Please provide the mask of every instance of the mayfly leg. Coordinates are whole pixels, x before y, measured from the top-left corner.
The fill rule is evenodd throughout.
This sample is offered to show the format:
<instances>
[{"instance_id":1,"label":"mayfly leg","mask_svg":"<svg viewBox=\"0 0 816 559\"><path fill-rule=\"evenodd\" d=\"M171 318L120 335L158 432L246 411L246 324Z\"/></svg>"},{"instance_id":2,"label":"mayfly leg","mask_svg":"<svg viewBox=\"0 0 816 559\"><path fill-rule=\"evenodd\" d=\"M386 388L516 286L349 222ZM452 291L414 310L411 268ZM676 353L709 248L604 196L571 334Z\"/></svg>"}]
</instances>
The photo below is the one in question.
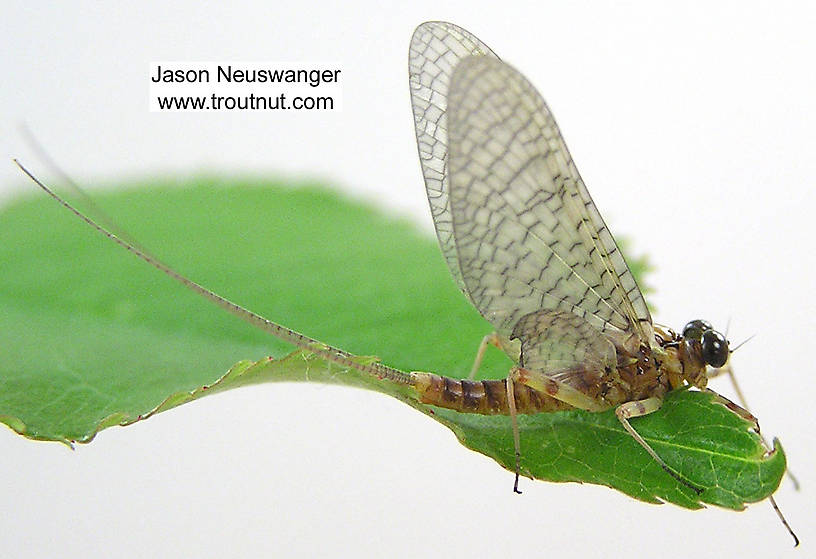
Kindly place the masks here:
<instances>
[{"instance_id":1,"label":"mayfly leg","mask_svg":"<svg viewBox=\"0 0 816 559\"><path fill-rule=\"evenodd\" d=\"M518 489L520 474L520 464L521 458L520 437L515 396L513 375L511 371L505 381L509 414L511 422L514 445L515 467L515 475L513 491L518 494L523 493ZM480 343L468 380L473 380L481 365L488 346L492 345L498 348L502 347L498 333L495 331L484 336Z\"/></svg>"},{"instance_id":2,"label":"mayfly leg","mask_svg":"<svg viewBox=\"0 0 816 559\"><path fill-rule=\"evenodd\" d=\"M696 486L687 480L682 476L670 468L662 459L630 424L629 419L646 415L656 411L662 406L662 398L652 397L646 399L635 401L631 401L620 405L616 410L616 414L622 425L627 431L649 454L663 469L676 480L694 491L699 495L703 492L703 489Z\"/></svg>"},{"instance_id":3,"label":"mayfly leg","mask_svg":"<svg viewBox=\"0 0 816 559\"><path fill-rule=\"evenodd\" d=\"M501 349L500 340L498 335L495 331L490 334L484 336L480 343L474 362L467 380L473 380L481 365L488 345L492 345Z\"/></svg>"},{"instance_id":4,"label":"mayfly leg","mask_svg":"<svg viewBox=\"0 0 816 559\"><path fill-rule=\"evenodd\" d=\"M515 475L513 491L518 494L523 493L518 489L520 474L520 463L521 459L520 436L518 422L514 388L514 381L510 373L505 381L509 413L511 422L514 445L515 467ZM468 380L473 380L481 365L488 345L492 345L501 349L500 337L495 331L483 337L480 343Z\"/></svg>"},{"instance_id":5,"label":"mayfly leg","mask_svg":"<svg viewBox=\"0 0 816 559\"><path fill-rule=\"evenodd\" d=\"M517 416L517 411L515 401L514 382L511 375L505 380L508 402L509 413L511 420L512 430L514 442L515 462L515 477L513 491L518 494L522 493L518 488L520 473L520 462L521 458L520 437ZM486 335L485 339L489 338Z\"/></svg>"},{"instance_id":6,"label":"mayfly leg","mask_svg":"<svg viewBox=\"0 0 816 559\"><path fill-rule=\"evenodd\" d=\"M744 405L744 398L742 398L740 392L734 380L735 391L743 406L738 405L710 388L704 389L709 393L713 395L716 401L727 407L729 410L748 421L753 423L754 430L759 436L764 446L768 452L772 451L772 447L761 433L758 421ZM799 545L799 539L789 524L775 500L774 495L769 495L768 499L778 517L794 540L795 547ZM713 378L723 373L724 368L734 381L733 370L728 363L727 365L718 369L714 369L713 374L709 374L709 378ZM794 484L797 491L799 488L798 481L790 472L786 472Z\"/></svg>"},{"instance_id":7,"label":"mayfly leg","mask_svg":"<svg viewBox=\"0 0 816 559\"><path fill-rule=\"evenodd\" d=\"M378 379L386 379L399 384L412 386L416 383L411 375L377 362L368 364L358 363L352 354L326 344L271 321L223 297L182 275L144 251L119 237L81 212L54 192L38 179L18 161L14 158L14 163L34 182L51 197L87 224L109 239L147 263L201 296L230 313L255 326L289 343L334 363L366 373Z\"/></svg>"},{"instance_id":8,"label":"mayfly leg","mask_svg":"<svg viewBox=\"0 0 816 559\"><path fill-rule=\"evenodd\" d=\"M741 410L746 412L753 418L745 397L737 381L737 379L730 362L722 367L712 369L707 373L708 379L713 379L723 375L728 375L733 388L739 402L739 406L728 400L712 390L708 390L713 393L718 397L727 401ZM786 469L786 474L794 486L794 490L800 490L800 484L797 477L788 469ZM760 431L757 423L757 431L765 447L770 451L771 447L764 435ZM740 412L728 406L727 407L739 415Z\"/></svg>"},{"instance_id":9,"label":"mayfly leg","mask_svg":"<svg viewBox=\"0 0 816 559\"><path fill-rule=\"evenodd\" d=\"M727 373L738 400L743 408L747 410L749 409L743 393L738 383L734 372L730 362L722 367L709 369L711 370L706 373L709 380L719 377Z\"/></svg>"}]
</instances>

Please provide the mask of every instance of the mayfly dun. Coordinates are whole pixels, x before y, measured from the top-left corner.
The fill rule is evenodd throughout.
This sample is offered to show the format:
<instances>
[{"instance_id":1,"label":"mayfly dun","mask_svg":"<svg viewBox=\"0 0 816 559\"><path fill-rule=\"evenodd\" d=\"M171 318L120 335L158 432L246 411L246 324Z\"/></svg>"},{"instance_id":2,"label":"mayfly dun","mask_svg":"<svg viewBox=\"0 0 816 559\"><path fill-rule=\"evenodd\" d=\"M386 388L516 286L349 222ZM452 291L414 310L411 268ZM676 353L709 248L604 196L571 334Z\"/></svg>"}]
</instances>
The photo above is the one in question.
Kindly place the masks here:
<instances>
[{"instance_id":1,"label":"mayfly dun","mask_svg":"<svg viewBox=\"0 0 816 559\"><path fill-rule=\"evenodd\" d=\"M668 465L635 430L629 420L659 410L668 391L686 385L705 390L710 371L726 366L730 352L727 339L704 320L691 320L679 334L654 324L639 287L580 176L546 102L527 79L468 31L447 22L428 22L419 26L412 37L409 56L409 79L419 157L438 240L449 269L459 288L496 331L482 341L471 375L473 379L488 343L499 347L516 363L505 381L453 381L432 374L414 375L424 402L464 412L511 415L516 449L516 492L522 454L515 415L574 409L596 412L613 409L624 428L657 463L678 482L700 494L701 490ZM750 413L728 401L729 408L752 420ZM798 545L797 540L772 498L772 504Z\"/></svg>"},{"instance_id":2,"label":"mayfly dun","mask_svg":"<svg viewBox=\"0 0 816 559\"><path fill-rule=\"evenodd\" d=\"M516 456L516 492L522 448L515 416L575 409L598 412L614 408L622 426L668 474L696 494L703 491L664 461L634 428L629 420L658 410L668 391L685 385L704 389L712 371L727 364L730 351L726 338L701 319L690 322L680 333L654 325L643 297L615 241L598 212L570 156L548 107L532 85L473 35L451 23L431 22L419 25L410 43L409 78L420 160L440 247L458 287L496 330L482 341L474 367L474 374L489 343L500 348L516 363L505 380L456 380L429 373L407 373L377 362L363 364L351 354L284 327L240 306L185 277L133 243L81 213L17 163L34 182L80 219L131 253L232 314L292 344L322 358L387 381L411 387L420 402L465 413L508 415L512 419ZM747 411L724 399L720 400L747 419L754 419Z\"/></svg>"}]
</instances>

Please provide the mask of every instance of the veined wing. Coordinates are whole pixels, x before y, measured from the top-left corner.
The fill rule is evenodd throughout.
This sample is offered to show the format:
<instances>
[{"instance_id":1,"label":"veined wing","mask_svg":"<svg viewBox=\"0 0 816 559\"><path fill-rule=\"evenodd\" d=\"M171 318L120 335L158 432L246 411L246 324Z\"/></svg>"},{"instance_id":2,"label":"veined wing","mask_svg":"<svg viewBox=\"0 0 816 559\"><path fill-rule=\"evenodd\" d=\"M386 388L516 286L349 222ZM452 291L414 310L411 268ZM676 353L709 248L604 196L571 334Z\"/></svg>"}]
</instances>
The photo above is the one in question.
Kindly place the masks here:
<instances>
[{"instance_id":1,"label":"veined wing","mask_svg":"<svg viewBox=\"0 0 816 559\"><path fill-rule=\"evenodd\" d=\"M639 343L650 344L653 335L650 316L641 293L616 244L583 183L552 116L542 97L520 73L500 60L484 57L467 57L455 67L449 86L448 109L450 186L449 191L454 240L463 281L477 309L504 335L509 335L522 317L537 310L564 311L574 314L634 350Z\"/></svg>"},{"instance_id":2,"label":"veined wing","mask_svg":"<svg viewBox=\"0 0 816 559\"><path fill-rule=\"evenodd\" d=\"M583 394L594 396L605 376L617 366L616 350L612 342L583 318L571 312L547 310L540 310L524 316L517 323L510 337L521 340L521 347L519 365L529 370L545 372L549 378L563 382Z\"/></svg>"},{"instance_id":3,"label":"veined wing","mask_svg":"<svg viewBox=\"0 0 816 559\"><path fill-rule=\"evenodd\" d=\"M448 193L448 131L447 118L448 88L453 69L462 58L475 55L499 58L485 44L467 31L453 24L444 22L426 22L417 27L412 37L409 53L409 81L419 156L431 211L442 252L454 278L461 290L469 296L463 280L455 249Z\"/></svg>"}]
</instances>

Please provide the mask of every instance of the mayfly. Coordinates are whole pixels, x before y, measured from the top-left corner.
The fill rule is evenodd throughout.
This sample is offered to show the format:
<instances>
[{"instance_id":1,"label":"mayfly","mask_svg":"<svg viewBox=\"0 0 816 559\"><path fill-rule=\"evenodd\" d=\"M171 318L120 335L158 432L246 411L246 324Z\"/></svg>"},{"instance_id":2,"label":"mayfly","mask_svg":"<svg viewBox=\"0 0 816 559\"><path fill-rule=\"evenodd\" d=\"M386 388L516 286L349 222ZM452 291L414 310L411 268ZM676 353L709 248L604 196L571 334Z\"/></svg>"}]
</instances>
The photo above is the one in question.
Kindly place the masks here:
<instances>
[{"instance_id":1,"label":"mayfly","mask_svg":"<svg viewBox=\"0 0 816 559\"><path fill-rule=\"evenodd\" d=\"M521 454L516 415L575 409L597 412L613 409L624 428L669 475L699 494L701 490L669 466L635 430L629 420L659 410L667 392L685 385L705 389L710 372L725 366L731 353L727 339L704 320L689 321L680 334L654 324L641 291L580 176L547 104L527 79L470 32L447 22L427 22L417 28L412 38L409 56L409 79L419 157L438 240L452 276L465 296L495 329L480 345L470 379L457 382L433 374L415 375L415 382L424 402L462 412L511 415L516 453L516 492ZM499 347L516 363L505 381L472 381L488 343ZM722 398L731 410L755 421L748 411ZM772 505L798 545L798 541L771 496Z\"/></svg>"},{"instance_id":2,"label":"mayfly","mask_svg":"<svg viewBox=\"0 0 816 559\"><path fill-rule=\"evenodd\" d=\"M614 408L623 426L665 471L690 488L701 491L669 467L630 425L629 419L657 411L667 391L685 384L705 389L707 366L722 367L730 351L725 337L700 320L690 324L680 336L654 326L647 305L615 241L591 199L544 100L522 74L498 58L485 44L463 29L448 23L428 22L414 31L409 58L410 82L419 156L439 243L452 274L463 293L496 330L482 341L471 376L475 373L488 342L504 350L518 366L512 369L506 384L507 400L490 399L491 382L452 384L432 375L421 379L426 402L463 411L481 413L534 413L576 408L596 412ZM513 393L530 395L516 404Z\"/></svg>"},{"instance_id":3,"label":"mayfly","mask_svg":"<svg viewBox=\"0 0 816 559\"><path fill-rule=\"evenodd\" d=\"M504 350L516 363L505 380L455 380L428 373L406 373L378 362L362 363L350 354L271 321L236 304L176 272L143 249L83 214L16 162L37 185L83 221L131 253L232 314L292 344L329 361L413 388L421 402L465 413L510 415L514 429L517 491L521 454L516 415L579 409L596 412L614 408L625 430L678 482L699 493L700 489L667 465L630 424L629 419L657 411L667 391L685 385L705 388L708 370L726 365L730 351L726 339L703 320L690 321L681 334L654 325L640 290L580 178L546 104L527 80L470 33L450 23L430 22L417 27L410 46L410 83L420 160L441 250L459 287L496 330L480 344L473 373L490 342ZM752 420L750 413L723 399L730 408Z\"/></svg>"}]
</instances>

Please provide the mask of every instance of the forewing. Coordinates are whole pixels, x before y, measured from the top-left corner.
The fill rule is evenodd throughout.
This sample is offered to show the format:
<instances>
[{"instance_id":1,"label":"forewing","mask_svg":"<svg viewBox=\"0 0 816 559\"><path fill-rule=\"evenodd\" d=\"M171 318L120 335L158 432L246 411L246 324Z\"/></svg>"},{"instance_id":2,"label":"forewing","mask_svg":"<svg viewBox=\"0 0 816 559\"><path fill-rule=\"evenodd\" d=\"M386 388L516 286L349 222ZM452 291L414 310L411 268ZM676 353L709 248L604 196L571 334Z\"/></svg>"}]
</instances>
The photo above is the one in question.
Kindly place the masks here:
<instances>
[{"instance_id":1,"label":"forewing","mask_svg":"<svg viewBox=\"0 0 816 559\"><path fill-rule=\"evenodd\" d=\"M427 22L420 25L413 34L409 52L409 81L419 156L431 211L442 252L455 280L464 293L469 296L462 278L452 234L452 222L448 192L448 135L447 124L448 88L453 69L462 58L474 55L498 58L486 45L467 31L453 24L444 22Z\"/></svg>"},{"instance_id":2,"label":"forewing","mask_svg":"<svg viewBox=\"0 0 816 559\"><path fill-rule=\"evenodd\" d=\"M454 242L464 283L477 309L504 335L509 335L522 317L539 309L574 313L595 328L627 344L651 343L651 319L641 293L618 248L585 187L550 112L541 96L518 71L498 60L485 57L466 57L455 68L450 82L448 103L450 198Z\"/></svg>"}]
</instances>

